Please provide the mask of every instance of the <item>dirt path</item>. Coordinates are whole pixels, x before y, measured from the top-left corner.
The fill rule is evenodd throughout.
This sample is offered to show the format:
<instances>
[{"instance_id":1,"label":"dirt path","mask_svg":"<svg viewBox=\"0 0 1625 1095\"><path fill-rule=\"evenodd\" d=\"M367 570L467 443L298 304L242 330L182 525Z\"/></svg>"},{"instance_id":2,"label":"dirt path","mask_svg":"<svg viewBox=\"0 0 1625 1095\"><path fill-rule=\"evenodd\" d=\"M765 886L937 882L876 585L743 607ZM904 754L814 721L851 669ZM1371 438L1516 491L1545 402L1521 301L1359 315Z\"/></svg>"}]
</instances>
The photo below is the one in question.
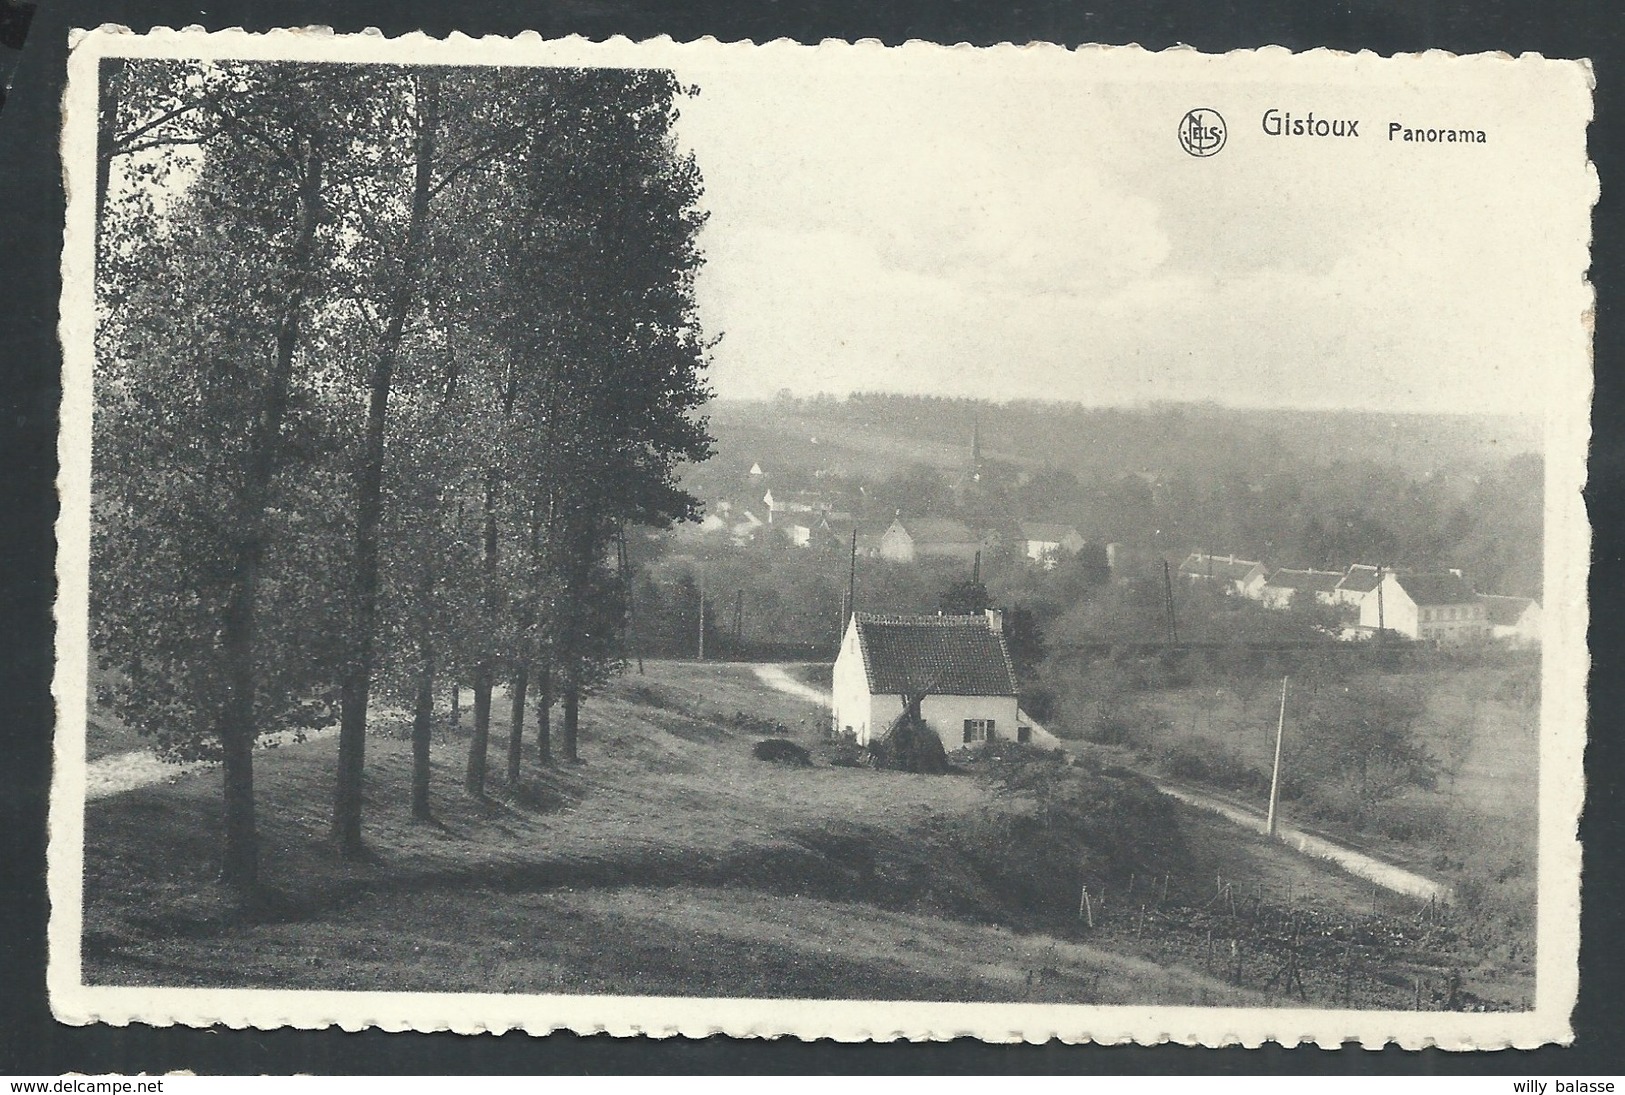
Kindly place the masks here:
<instances>
[{"instance_id":1,"label":"dirt path","mask_svg":"<svg viewBox=\"0 0 1625 1095\"><path fill-rule=\"evenodd\" d=\"M812 686L794 678L783 664L751 664L752 670L761 681L774 689L797 697L826 708L832 704L832 697L829 692Z\"/></svg>"},{"instance_id":2,"label":"dirt path","mask_svg":"<svg viewBox=\"0 0 1625 1095\"><path fill-rule=\"evenodd\" d=\"M104 756L86 764L86 800L95 800L154 784L172 781L185 775L215 768L212 763L175 764L162 761L152 751L141 750Z\"/></svg>"},{"instance_id":3,"label":"dirt path","mask_svg":"<svg viewBox=\"0 0 1625 1095\"><path fill-rule=\"evenodd\" d=\"M1394 865L1312 834L1284 825L1277 828L1277 839L1307 856L1332 862L1348 872L1391 891L1424 900L1435 898L1448 903L1453 896L1449 887ZM1232 823L1256 833L1267 834L1266 818L1256 812L1193 790L1150 777L1160 790L1184 803L1218 814ZM827 707L832 703L832 694L795 679L782 664L759 664L751 666L757 677L768 686ZM1022 712L1022 716L1032 727L1032 739L1035 744L1065 750L1065 743Z\"/></svg>"},{"instance_id":4,"label":"dirt path","mask_svg":"<svg viewBox=\"0 0 1625 1095\"><path fill-rule=\"evenodd\" d=\"M86 800L92 801L151 785L168 782L197 773L212 771L219 766L212 762L173 763L162 760L150 750L138 750L104 756L86 763ZM262 740L262 747L288 747L298 743L291 735L277 734ZM307 731L305 741L336 735L336 729Z\"/></svg>"}]
</instances>

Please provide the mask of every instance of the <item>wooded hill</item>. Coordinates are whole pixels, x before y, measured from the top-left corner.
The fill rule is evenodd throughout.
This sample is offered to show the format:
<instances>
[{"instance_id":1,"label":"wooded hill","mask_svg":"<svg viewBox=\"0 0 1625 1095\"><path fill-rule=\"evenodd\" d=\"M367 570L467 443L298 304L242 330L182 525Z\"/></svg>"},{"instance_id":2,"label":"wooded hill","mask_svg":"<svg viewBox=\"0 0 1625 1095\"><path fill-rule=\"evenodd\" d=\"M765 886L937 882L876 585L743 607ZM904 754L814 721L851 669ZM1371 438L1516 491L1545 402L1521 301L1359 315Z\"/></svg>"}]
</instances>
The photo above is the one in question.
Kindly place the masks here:
<instances>
[{"instance_id":1,"label":"wooded hill","mask_svg":"<svg viewBox=\"0 0 1625 1095\"><path fill-rule=\"evenodd\" d=\"M686 485L701 499L728 498L757 463L774 490L815 488L841 498L880 529L894 515L953 514L969 505L991 515L1073 523L1085 537L1127 544L1152 557L1179 558L1193 549L1232 553L1282 566L1341 567L1356 561L1420 567L1455 566L1467 572L1482 591L1539 597L1543 508L1543 466L1538 422L1518 417L1241 408L1200 403L1101 408L1059 403L1004 403L859 392L850 396L713 402L706 408L718 451L712 460L684 471ZM969 503L952 490L970 468L973 429L981 436L981 498Z\"/></svg>"},{"instance_id":2,"label":"wooded hill","mask_svg":"<svg viewBox=\"0 0 1625 1095\"><path fill-rule=\"evenodd\" d=\"M986 456L1031 468L1053 465L1083 476L1145 472L1172 474L1206 468L1234 467L1260 474L1285 463L1315 468L1342 462L1388 464L1416 477L1495 465L1519 454L1537 454L1542 450L1538 419L1510 416L1238 407L1209 402L1168 402L1122 407L1090 407L1078 403L986 400L859 392L843 398L827 395L756 400L715 399L706 407L720 450L707 469L715 474L747 469L753 461L779 472L818 467L837 474L886 473L920 461L954 473L967 464L973 426L979 422Z\"/></svg>"}]
</instances>

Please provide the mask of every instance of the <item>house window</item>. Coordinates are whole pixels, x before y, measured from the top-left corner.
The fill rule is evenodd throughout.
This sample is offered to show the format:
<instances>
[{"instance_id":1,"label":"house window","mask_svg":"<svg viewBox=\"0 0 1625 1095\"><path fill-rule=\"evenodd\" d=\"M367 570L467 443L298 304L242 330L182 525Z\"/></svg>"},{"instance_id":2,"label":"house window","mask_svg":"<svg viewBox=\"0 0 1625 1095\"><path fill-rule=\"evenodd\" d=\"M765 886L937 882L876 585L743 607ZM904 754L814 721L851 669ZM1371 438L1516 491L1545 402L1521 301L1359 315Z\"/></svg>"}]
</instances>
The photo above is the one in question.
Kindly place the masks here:
<instances>
[{"instance_id":1,"label":"house window","mask_svg":"<svg viewBox=\"0 0 1625 1095\"><path fill-rule=\"evenodd\" d=\"M963 723L963 742L967 744L986 741L993 739L994 719L966 719Z\"/></svg>"},{"instance_id":2,"label":"house window","mask_svg":"<svg viewBox=\"0 0 1625 1095\"><path fill-rule=\"evenodd\" d=\"M1031 740L1031 727L1027 725L1018 725L1017 740L1020 743L1029 743Z\"/></svg>"}]
</instances>

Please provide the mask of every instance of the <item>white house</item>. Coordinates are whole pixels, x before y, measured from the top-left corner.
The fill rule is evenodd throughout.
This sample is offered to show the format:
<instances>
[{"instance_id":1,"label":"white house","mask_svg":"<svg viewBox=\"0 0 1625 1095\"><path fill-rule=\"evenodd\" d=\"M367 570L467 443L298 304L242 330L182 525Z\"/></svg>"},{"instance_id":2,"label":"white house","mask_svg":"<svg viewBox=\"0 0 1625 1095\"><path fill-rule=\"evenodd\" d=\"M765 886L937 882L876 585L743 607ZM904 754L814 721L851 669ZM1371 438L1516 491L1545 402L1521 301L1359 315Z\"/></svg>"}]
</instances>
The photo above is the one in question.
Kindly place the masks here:
<instances>
[{"instance_id":1,"label":"white house","mask_svg":"<svg viewBox=\"0 0 1625 1095\"><path fill-rule=\"evenodd\" d=\"M1541 607L1538 602L1528 598L1487 595L1480 595L1479 599L1485 608L1487 621L1492 637L1504 640L1513 645L1534 645L1540 643L1541 629Z\"/></svg>"},{"instance_id":2,"label":"white house","mask_svg":"<svg viewBox=\"0 0 1625 1095\"><path fill-rule=\"evenodd\" d=\"M1180 565L1177 573L1189 582L1211 582L1236 595L1258 599L1269 573L1261 562L1238 559L1233 555L1220 556L1197 552L1189 555Z\"/></svg>"},{"instance_id":3,"label":"white house","mask_svg":"<svg viewBox=\"0 0 1625 1095\"><path fill-rule=\"evenodd\" d=\"M880 537L879 556L894 562L909 563L928 558L949 559L970 562L983 547L982 539L963 523L952 519L912 518L906 521L898 517Z\"/></svg>"},{"instance_id":4,"label":"white house","mask_svg":"<svg viewBox=\"0 0 1625 1095\"><path fill-rule=\"evenodd\" d=\"M1018 525L1019 547L1027 559L1048 569L1054 567L1062 554L1076 555L1085 547L1086 541L1074 526L1052 523L1020 521Z\"/></svg>"},{"instance_id":5,"label":"white house","mask_svg":"<svg viewBox=\"0 0 1625 1095\"><path fill-rule=\"evenodd\" d=\"M1020 724L1018 694L1000 614L990 609L986 614L962 616L920 616L855 613L848 626L833 670L833 725L837 734L852 735L861 745L883 736L903 710L905 694L924 694L920 715L949 751L992 739L1027 740L1029 730Z\"/></svg>"},{"instance_id":6,"label":"white house","mask_svg":"<svg viewBox=\"0 0 1625 1095\"><path fill-rule=\"evenodd\" d=\"M1344 577L1340 571L1296 570L1283 568L1272 572L1261 588L1259 599L1269 608L1284 609L1289 607L1300 598L1312 597L1313 601L1320 604L1331 604L1335 602L1335 590Z\"/></svg>"},{"instance_id":7,"label":"white house","mask_svg":"<svg viewBox=\"0 0 1625 1095\"><path fill-rule=\"evenodd\" d=\"M1459 645L1482 640L1490 636L1486 608L1468 582L1456 571L1442 573L1410 574L1385 573L1377 588L1361 601L1360 624L1365 627L1382 628L1414 639L1448 645Z\"/></svg>"}]
</instances>

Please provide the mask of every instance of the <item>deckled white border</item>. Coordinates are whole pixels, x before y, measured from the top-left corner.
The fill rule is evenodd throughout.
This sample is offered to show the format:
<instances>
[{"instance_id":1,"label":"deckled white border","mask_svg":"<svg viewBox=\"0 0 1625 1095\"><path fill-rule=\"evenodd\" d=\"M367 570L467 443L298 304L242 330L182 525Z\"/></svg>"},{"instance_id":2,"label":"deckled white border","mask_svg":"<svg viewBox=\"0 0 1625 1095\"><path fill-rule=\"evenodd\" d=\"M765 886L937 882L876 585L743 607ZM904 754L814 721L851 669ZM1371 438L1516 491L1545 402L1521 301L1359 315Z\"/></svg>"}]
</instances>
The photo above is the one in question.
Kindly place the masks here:
<instances>
[{"instance_id":1,"label":"deckled white border","mask_svg":"<svg viewBox=\"0 0 1625 1095\"><path fill-rule=\"evenodd\" d=\"M1595 203L1595 170L1584 159L1583 124L1591 119L1590 64L1493 53L1458 58L1438 51L1388 58L1279 48L1207 56L1185 48L1154 54L1139 48L335 35L326 28L264 32L158 29L138 36L124 28L73 31L64 105L64 176L68 195L60 334L64 345L50 889L50 1003L64 1023L944 1040L966 1035L988 1041L1525 1048L1573 1039L1568 1021L1578 990L1579 849L1576 827L1583 796L1589 530L1581 490L1586 476L1591 380L1591 291L1578 250L1572 285L1575 324L1568 345L1552 347L1551 398L1546 411L1545 657L1541 719L1539 917L1536 1003L1532 1012L1510 1014L1331 1010L87 987L81 980L97 66L103 56L301 61L662 67L769 60L791 52L889 49L911 58L947 50L964 63L1088 66L1116 81L1218 78L1246 63L1248 78L1350 84L1399 64L1437 79L1439 66L1500 66L1507 77L1540 75L1553 118L1582 134L1559 151L1576 157L1574 191L1553 201Z\"/></svg>"}]
</instances>

